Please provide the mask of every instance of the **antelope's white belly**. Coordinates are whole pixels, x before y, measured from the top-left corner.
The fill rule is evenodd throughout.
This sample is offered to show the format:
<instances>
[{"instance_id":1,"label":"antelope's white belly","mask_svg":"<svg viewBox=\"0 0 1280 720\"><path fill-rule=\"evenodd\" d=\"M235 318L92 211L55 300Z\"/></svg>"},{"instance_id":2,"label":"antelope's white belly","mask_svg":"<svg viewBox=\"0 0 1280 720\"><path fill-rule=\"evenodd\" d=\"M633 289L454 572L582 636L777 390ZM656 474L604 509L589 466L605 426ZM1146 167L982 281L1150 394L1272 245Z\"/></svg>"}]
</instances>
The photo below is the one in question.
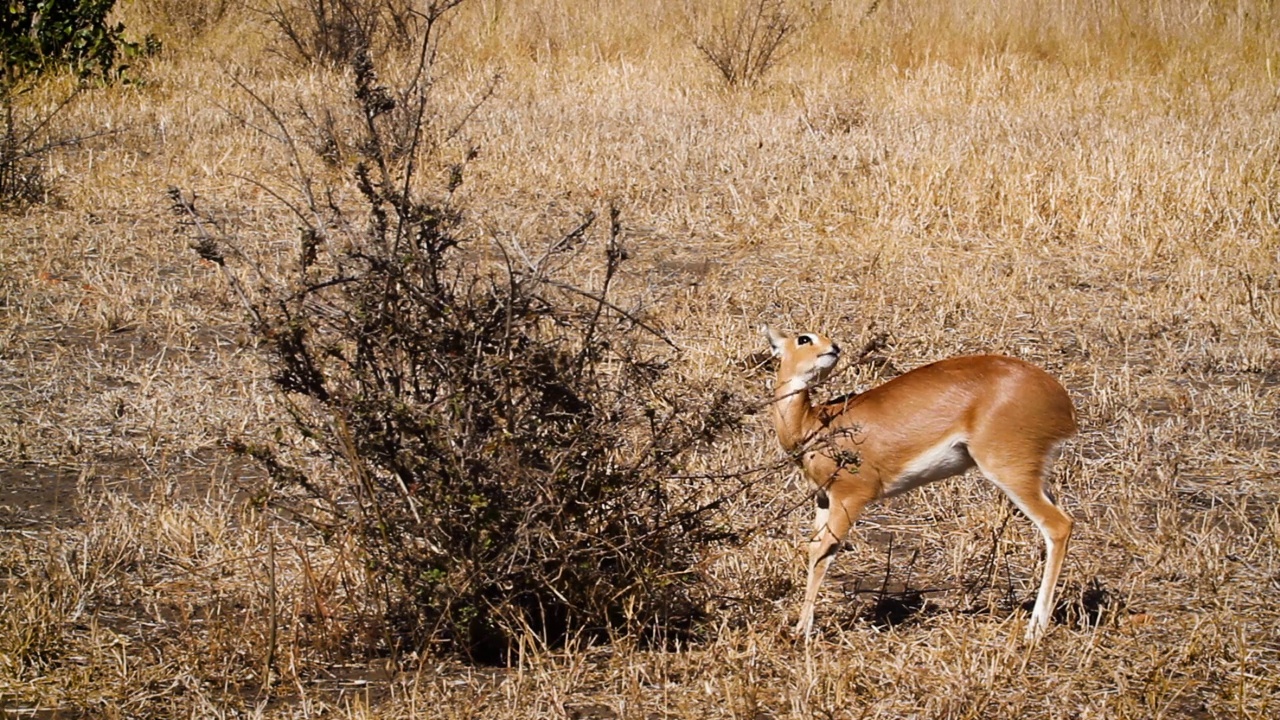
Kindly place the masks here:
<instances>
[{"instance_id":1,"label":"antelope's white belly","mask_svg":"<svg viewBox=\"0 0 1280 720\"><path fill-rule=\"evenodd\" d=\"M960 474L975 466L974 462L968 451L966 437L953 437L947 439L923 453L906 465L900 473L885 483L880 494L881 499L901 494L930 483Z\"/></svg>"}]
</instances>

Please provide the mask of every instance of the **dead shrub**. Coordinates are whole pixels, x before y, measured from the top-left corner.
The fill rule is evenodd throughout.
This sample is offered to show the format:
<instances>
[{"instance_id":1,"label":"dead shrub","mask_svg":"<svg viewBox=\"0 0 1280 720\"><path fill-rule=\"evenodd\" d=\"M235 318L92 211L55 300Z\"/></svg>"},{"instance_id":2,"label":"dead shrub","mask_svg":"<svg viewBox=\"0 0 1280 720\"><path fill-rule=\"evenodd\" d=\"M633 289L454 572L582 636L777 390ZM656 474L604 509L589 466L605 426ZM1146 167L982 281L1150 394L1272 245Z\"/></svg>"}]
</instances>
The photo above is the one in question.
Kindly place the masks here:
<instances>
[{"instance_id":1,"label":"dead shrub","mask_svg":"<svg viewBox=\"0 0 1280 720\"><path fill-rule=\"evenodd\" d=\"M366 50L353 59L351 97L364 121L364 137L343 139L360 154L348 177L361 198L358 207L341 207L308 175L295 215L303 225L294 272L248 287L244 272L255 265L235 248L234 232L197 208L193 196L172 190L173 204L194 231L199 254L224 267L250 309L255 330L270 353L291 429L277 440L249 439L239 449L261 461L272 477L271 503L332 537L354 535L372 574L387 649L457 650L478 661L502 662L522 636L553 646L574 638L599 639L621 631L671 637L690 628L702 604L693 568L707 547L733 537L715 513L728 491L692 481L672 482L697 451L736 426L746 405L724 389L688 386L673 377L674 345L614 299L619 270L627 260L617 208L609 208L606 228L594 212L532 256L513 244L496 244L496 262L485 263L460 233L461 213L450 198L464 178L465 164L453 167L447 187L432 195L420 189L419 138L428 122L427 83L393 90L380 84ZM597 251L598 284L587 289L565 280L570 264L580 269ZM430 28L453 3L435 5L419 43L431 43ZM397 105L417 116L407 125L390 118ZM288 125L277 113L280 135L289 137Z\"/></svg>"},{"instance_id":2,"label":"dead shrub","mask_svg":"<svg viewBox=\"0 0 1280 720\"><path fill-rule=\"evenodd\" d=\"M56 103L45 108L37 108L23 98L30 90L30 86L0 83L0 210L15 209L45 202L53 192L44 171L48 155L73 147L104 133L71 134L59 128L58 118L79 96L85 86L78 86L66 94Z\"/></svg>"},{"instance_id":3,"label":"dead shrub","mask_svg":"<svg viewBox=\"0 0 1280 720\"><path fill-rule=\"evenodd\" d=\"M745 0L728 4L722 3L712 10L710 17L695 21L700 26L694 29L693 44L720 74L723 80L731 86L750 85L760 80L783 56L786 45L800 27L800 21L785 0Z\"/></svg>"},{"instance_id":4,"label":"dead shrub","mask_svg":"<svg viewBox=\"0 0 1280 720\"><path fill-rule=\"evenodd\" d=\"M0 87L0 112L3 125L0 129L0 207L20 206L38 202L45 196L47 189L39 158L49 150L45 144L36 140L34 131L19 116L11 92Z\"/></svg>"},{"instance_id":5,"label":"dead shrub","mask_svg":"<svg viewBox=\"0 0 1280 720\"><path fill-rule=\"evenodd\" d=\"M358 52L365 47L377 52L392 48L408 47L421 35L423 21L433 13L456 6L461 0L436 1L427 4L425 11L417 10L414 0L277 0L266 11L268 19L279 29L285 40L289 55L300 62L344 66L354 61Z\"/></svg>"}]
</instances>

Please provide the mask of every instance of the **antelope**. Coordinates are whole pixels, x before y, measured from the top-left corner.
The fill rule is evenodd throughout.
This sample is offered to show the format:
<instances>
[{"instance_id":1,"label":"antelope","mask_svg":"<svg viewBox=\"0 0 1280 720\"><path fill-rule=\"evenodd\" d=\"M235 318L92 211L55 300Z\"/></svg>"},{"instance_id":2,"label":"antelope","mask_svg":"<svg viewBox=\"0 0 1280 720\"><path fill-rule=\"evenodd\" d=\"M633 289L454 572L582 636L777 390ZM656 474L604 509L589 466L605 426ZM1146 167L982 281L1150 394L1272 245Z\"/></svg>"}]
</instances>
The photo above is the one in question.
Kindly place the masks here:
<instances>
[{"instance_id":1,"label":"antelope","mask_svg":"<svg viewBox=\"0 0 1280 720\"><path fill-rule=\"evenodd\" d=\"M781 447L796 457L806 477L817 487L817 510L808 550L808 581L795 634L807 637L811 632L819 587L844 538L867 505L964 472L973 467L997 487L1040 529L1047 547L1045 567L1026 634L1027 640L1036 641L1050 625L1056 586L1074 523L1056 504L1045 483L1062 444L1078 430L1072 403L1064 387L1044 370L1019 359L993 355L955 357L923 366L860 394L815 406L810 404L809 389L827 379L840 357L840 347L826 336L810 332L788 337L766 327L762 328L779 363L771 412Z\"/></svg>"}]
</instances>

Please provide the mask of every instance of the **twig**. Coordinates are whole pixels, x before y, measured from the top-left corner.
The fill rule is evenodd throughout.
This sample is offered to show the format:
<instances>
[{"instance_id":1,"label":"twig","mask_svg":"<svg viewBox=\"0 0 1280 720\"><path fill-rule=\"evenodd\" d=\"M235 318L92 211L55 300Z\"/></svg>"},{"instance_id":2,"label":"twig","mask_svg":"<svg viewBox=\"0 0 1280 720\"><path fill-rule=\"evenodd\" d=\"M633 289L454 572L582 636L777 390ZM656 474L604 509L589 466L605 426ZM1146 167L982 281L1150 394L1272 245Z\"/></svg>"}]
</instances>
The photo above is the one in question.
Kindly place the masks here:
<instances>
[{"instance_id":1,"label":"twig","mask_svg":"<svg viewBox=\"0 0 1280 720\"><path fill-rule=\"evenodd\" d=\"M629 312L608 301L604 298L596 294L559 281L543 277L538 280L565 291L580 295L603 305L657 338L675 350L680 351L680 347L671 340L662 332L652 327ZM537 277L524 273L519 274L529 277Z\"/></svg>"}]
</instances>

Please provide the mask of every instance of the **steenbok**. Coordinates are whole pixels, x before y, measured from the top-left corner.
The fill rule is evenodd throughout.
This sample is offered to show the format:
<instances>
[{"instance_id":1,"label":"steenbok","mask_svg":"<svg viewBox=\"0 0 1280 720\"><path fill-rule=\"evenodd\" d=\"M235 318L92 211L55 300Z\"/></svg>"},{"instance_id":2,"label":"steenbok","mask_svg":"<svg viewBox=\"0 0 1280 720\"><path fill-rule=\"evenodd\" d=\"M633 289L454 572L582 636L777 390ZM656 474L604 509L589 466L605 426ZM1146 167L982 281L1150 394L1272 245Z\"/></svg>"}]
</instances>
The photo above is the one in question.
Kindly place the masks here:
<instances>
[{"instance_id":1,"label":"steenbok","mask_svg":"<svg viewBox=\"0 0 1280 720\"><path fill-rule=\"evenodd\" d=\"M788 338L764 327L774 356L780 359L772 411L779 442L786 451L793 454L818 492L814 535L808 545L808 582L795 633L805 636L811 631L818 588L837 550L866 505L975 468L1002 491L1042 532L1048 549L1045 568L1026 636L1034 641L1047 629L1053 612L1053 598L1074 522L1057 506L1045 486L1061 444L1077 431L1072 402L1061 384L1042 369L1015 358L986 355L951 358L921 367L865 392L814 407L810 402L809 389L826 379L839 359L840 348L828 338L811 332Z\"/></svg>"}]
</instances>

